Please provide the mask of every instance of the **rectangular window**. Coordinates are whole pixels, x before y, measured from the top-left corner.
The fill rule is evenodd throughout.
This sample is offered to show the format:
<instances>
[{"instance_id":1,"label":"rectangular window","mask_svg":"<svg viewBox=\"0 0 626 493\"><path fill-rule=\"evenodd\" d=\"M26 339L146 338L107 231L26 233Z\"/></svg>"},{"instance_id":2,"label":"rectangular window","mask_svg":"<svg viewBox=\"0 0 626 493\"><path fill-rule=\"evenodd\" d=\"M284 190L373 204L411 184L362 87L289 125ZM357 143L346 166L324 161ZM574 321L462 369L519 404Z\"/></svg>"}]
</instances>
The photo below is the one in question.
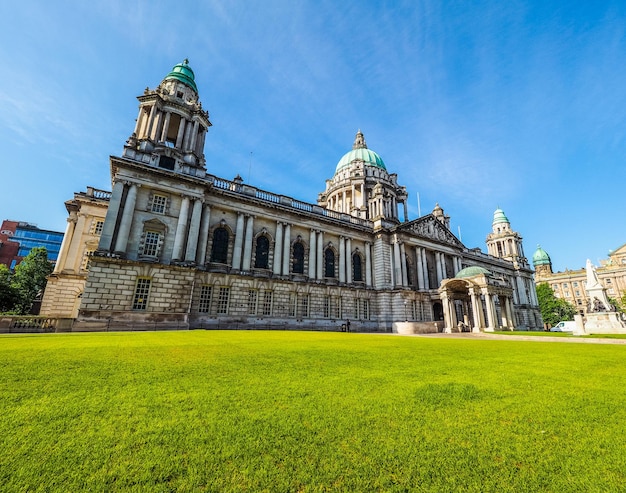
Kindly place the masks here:
<instances>
[{"instance_id":1,"label":"rectangular window","mask_svg":"<svg viewBox=\"0 0 626 493\"><path fill-rule=\"evenodd\" d=\"M310 295L306 294L301 296L300 303L300 307L301 317L304 318L308 318L309 316L309 296Z\"/></svg>"},{"instance_id":2,"label":"rectangular window","mask_svg":"<svg viewBox=\"0 0 626 493\"><path fill-rule=\"evenodd\" d=\"M567 288L568 287L568 283L563 283L562 286L563 288Z\"/></svg>"},{"instance_id":3,"label":"rectangular window","mask_svg":"<svg viewBox=\"0 0 626 493\"><path fill-rule=\"evenodd\" d=\"M144 240L143 251L142 255L150 257L158 257L160 238L160 233L153 231L146 231Z\"/></svg>"},{"instance_id":4,"label":"rectangular window","mask_svg":"<svg viewBox=\"0 0 626 493\"><path fill-rule=\"evenodd\" d=\"M201 287L198 311L201 313L209 313L210 309L212 293L212 286L208 285L202 285Z\"/></svg>"},{"instance_id":5,"label":"rectangular window","mask_svg":"<svg viewBox=\"0 0 626 493\"><path fill-rule=\"evenodd\" d=\"M289 315L290 317L294 317L296 316L297 298L297 294L293 293L290 294L289 311Z\"/></svg>"},{"instance_id":6,"label":"rectangular window","mask_svg":"<svg viewBox=\"0 0 626 493\"><path fill-rule=\"evenodd\" d=\"M154 195L152 198L152 202L151 211L160 214L164 214L166 210L167 202L167 197L162 195Z\"/></svg>"},{"instance_id":7,"label":"rectangular window","mask_svg":"<svg viewBox=\"0 0 626 493\"><path fill-rule=\"evenodd\" d=\"M367 320L371 319L370 318L370 306L369 299L363 299L361 300L362 306L361 313L362 319Z\"/></svg>"},{"instance_id":8,"label":"rectangular window","mask_svg":"<svg viewBox=\"0 0 626 493\"><path fill-rule=\"evenodd\" d=\"M132 309L135 310L145 310L147 306L147 302L149 294L151 282L151 278L138 278L134 295Z\"/></svg>"},{"instance_id":9,"label":"rectangular window","mask_svg":"<svg viewBox=\"0 0 626 493\"><path fill-rule=\"evenodd\" d=\"M360 312L359 308L360 308L358 299L354 299L353 312L353 318L356 320L360 319L359 318Z\"/></svg>"},{"instance_id":10,"label":"rectangular window","mask_svg":"<svg viewBox=\"0 0 626 493\"><path fill-rule=\"evenodd\" d=\"M580 296L580 292L581 291L577 290L576 289L575 294L577 297Z\"/></svg>"},{"instance_id":11,"label":"rectangular window","mask_svg":"<svg viewBox=\"0 0 626 493\"><path fill-rule=\"evenodd\" d=\"M270 290L265 290L264 293L262 309L262 314L266 316L271 316L272 312L272 308L273 292Z\"/></svg>"},{"instance_id":12,"label":"rectangular window","mask_svg":"<svg viewBox=\"0 0 626 493\"><path fill-rule=\"evenodd\" d=\"M611 284L612 282L612 280L610 279L606 279L606 284Z\"/></svg>"},{"instance_id":13,"label":"rectangular window","mask_svg":"<svg viewBox=\"0 0 626 493\"><path fill-rule=\"evenodd\" d=\"M252 289L248 291L248 309L247 311L248 315L256 315L257 313L257 301L258 295L257 297L258 291L256 290Z\"/></svg>"},{"instance_id":14,"label":"rectangular window","mask_svg":"<svg viewBox=\"0 0 626 493\"><path fill-rule=\"evenodd\" d=\"M574 288L578 287L578 282L573 282L572 285L573 283L573 287L576 287Z\"/></svg>"},{"instance_id":15,"label":"rectangular window","mask_svg":"<svg viewBox=\"0 0 626 493\"><path fill-rule=\"evenodd\" d=\"M230 289L229 287L220 287L217 302L217 314L228 314L228 309Z\"/></svg>"},{"instance_id":16,"label":"rectangular window","mask_svg":"<svg viewBox=\"0 0 626 493\"><path fill-rule=\"evenodd\" d=\"M89 261L93 253L93 250L86 250L84 253L83 258L81 262L81 268L80 266L81 271L87 271L89 266Z\"/></svg>"},{"instance_id":17,"label":"rectangular window","mask_svg":"<svg viewBox=\"0 0 626 493\"><path fill-rule=\"evenodd\" d=\"M325 296L324 299L323 314L324 318L330 318L331 309L330 305L331 305L330 301L331 299L329 296Z\"/></svg>"},{"instance_id":18,"label":"rectangular window","mask_svg":"<svg viewBox=\"0 0 626 493\"><path fill-rule=\"evenodd\" d=\"M335 302L333 307L334 309L334 318L337 319L341 319L342 317L342 298L340 297L335 297Z\"/></svg>"},{"instance_id":19,"label":"rectangular window","mask_svg":"<svg viewBox=\"0 0 626 493\"><path fill-rule=\"evenodd\" d=\"M97 220L94 225L93 235L101 235L103 229L104 221L100 220Z\"/></svg>"}]
</instances>

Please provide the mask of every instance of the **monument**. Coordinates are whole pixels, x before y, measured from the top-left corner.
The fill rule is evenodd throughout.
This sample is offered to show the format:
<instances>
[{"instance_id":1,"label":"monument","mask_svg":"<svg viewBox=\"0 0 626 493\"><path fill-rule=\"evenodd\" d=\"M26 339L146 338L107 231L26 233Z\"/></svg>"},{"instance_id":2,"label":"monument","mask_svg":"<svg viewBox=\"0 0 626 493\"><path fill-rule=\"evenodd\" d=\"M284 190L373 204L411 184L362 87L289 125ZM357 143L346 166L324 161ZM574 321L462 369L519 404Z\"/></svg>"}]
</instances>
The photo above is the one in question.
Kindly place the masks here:
<instances>
[{"instance_id":1,"label":"monument","mask_svg":"<svg viewBox=\"0 0 626 493\"><path fill-rule=\"evenodd\" d=\"M588 258L586 265L586 290L590 301L584 324L585 333L603 334L626 333L626 322L620 319L620 315L611 304L606 294L606 290L603 285L599 282L596 270L594 266Z\"/></svg>"}]
</instances>

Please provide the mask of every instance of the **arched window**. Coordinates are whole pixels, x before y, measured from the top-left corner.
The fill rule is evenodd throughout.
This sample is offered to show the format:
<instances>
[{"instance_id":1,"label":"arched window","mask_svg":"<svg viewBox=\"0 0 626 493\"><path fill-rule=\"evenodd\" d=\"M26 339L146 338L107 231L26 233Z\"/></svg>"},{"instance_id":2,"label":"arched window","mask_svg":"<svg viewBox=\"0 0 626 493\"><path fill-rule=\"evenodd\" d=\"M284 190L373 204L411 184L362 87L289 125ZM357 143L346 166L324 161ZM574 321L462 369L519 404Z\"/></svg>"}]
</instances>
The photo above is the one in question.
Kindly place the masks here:
<instances>
[{"instance_id":1,"label":"arched window","mask_svg":"<svg viewBox=\"0 0 626 493\"><path fill-rule=\"evenodd\" d=\"M293 245L293 264L292 271L293 273L302 274L304 273L304 258L305 252L303 244L300 242L298 242Z\"/></svg>"},{"instance_id":2,"label":"arched window","mask_svg":"<svg viewBox=\"0 0 626 493\"><path fill-rule=\"evenodd\" d=\"M324 255L325 261L325 277L335 277L335 254L331 248L327 248Z\"/></svg>"},{"instance_id":3,"label":"arched window","mask_svg":"<svg viewBox=\"0 0 626 493\"><path fill-rule=\"evenodd\" d=\"M226 264L227 262L229 235L228 231L225 228L221 227L216 229L213 234L213 240L211 256L211 262L221 263Z\"/></svg>"},{"instance_id":4,"label":"arched window","mask_svg":"<svg viewBox=\"0 0 626 493\"><path fill-rule=\"evenodd\" d=\"M261 269L268 269L269 245L269 239L265 236L258 236L256 243L255 262L254 267Z\"/></svg>"},{"instance_id":5,"label":"arched window","mask_svg":"<svg viewBox=\"0 0 626 493\"><path fill-rule=\"evenodd\" d=\"M353 281L358 282L359 282L363 281L362 274L362 264L361 257L359 254L355 253L352 257L353 273Z\"/></svg>"}]
</instances>

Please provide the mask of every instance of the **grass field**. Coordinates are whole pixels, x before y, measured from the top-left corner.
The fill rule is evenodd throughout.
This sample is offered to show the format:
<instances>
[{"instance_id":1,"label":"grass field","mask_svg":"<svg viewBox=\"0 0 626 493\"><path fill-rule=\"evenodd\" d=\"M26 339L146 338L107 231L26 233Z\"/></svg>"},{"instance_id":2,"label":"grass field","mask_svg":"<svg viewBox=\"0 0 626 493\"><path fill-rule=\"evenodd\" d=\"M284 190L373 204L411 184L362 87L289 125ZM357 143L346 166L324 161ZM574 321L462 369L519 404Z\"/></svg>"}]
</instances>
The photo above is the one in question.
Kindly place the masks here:
<instances>
[{"instance_id":1,"label":"grass field","mask_svg":"<svg viewBox=\"0 0 626 493\"><path fill-rule=\"evenodd\" d=\"M626 479L626 350L625 346L500 340L471 340L335 333L236 331L192 331L188 332L17 335L0 336L0 491L5 492L220 491L316 492L320 491L555 492L625 491Z\"/></svg>"}]
</instances>

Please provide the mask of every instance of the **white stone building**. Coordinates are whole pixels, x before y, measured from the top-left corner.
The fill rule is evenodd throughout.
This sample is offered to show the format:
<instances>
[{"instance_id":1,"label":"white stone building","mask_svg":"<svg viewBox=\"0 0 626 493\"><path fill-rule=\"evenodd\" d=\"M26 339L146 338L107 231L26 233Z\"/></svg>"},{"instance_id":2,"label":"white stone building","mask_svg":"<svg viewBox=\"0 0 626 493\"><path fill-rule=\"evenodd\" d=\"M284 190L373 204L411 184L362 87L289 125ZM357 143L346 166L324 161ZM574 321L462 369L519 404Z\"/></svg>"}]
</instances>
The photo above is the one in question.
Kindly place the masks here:
<instances>
[{"instance_id":1,"label":"white stone building","mask_svg":"<svg viewBox=\"0 0 626 493\"><path fill-rule=\"evenodd\" d=\"M239 176L229 180L207 172L203 150L210 123L208 114L201 106L192 70L186 60L172 70L155 90L147 90L140 98L138 122L120 157L110 157L113 187L99 243L90 258L88 275L81 293L67 292L81 303L74 330L181 328L249 328L336 329L349 320L351 330L380 331L493 330L499 328L542 329L534 285L533 273L522 251L522 241L499 208L494 216L493 232L487 239L489 254L465 247L449 229L449 218L437 204L432 213L408 222L406 188L397 184L397 176L388 172L380 156L368 148L360 130L351 149L341 159L315 205L245 184ZM400 203L405 211L402 220L397 216ZM57 305L75 306L68 300Z\"/></svg>"}]
</instances>

